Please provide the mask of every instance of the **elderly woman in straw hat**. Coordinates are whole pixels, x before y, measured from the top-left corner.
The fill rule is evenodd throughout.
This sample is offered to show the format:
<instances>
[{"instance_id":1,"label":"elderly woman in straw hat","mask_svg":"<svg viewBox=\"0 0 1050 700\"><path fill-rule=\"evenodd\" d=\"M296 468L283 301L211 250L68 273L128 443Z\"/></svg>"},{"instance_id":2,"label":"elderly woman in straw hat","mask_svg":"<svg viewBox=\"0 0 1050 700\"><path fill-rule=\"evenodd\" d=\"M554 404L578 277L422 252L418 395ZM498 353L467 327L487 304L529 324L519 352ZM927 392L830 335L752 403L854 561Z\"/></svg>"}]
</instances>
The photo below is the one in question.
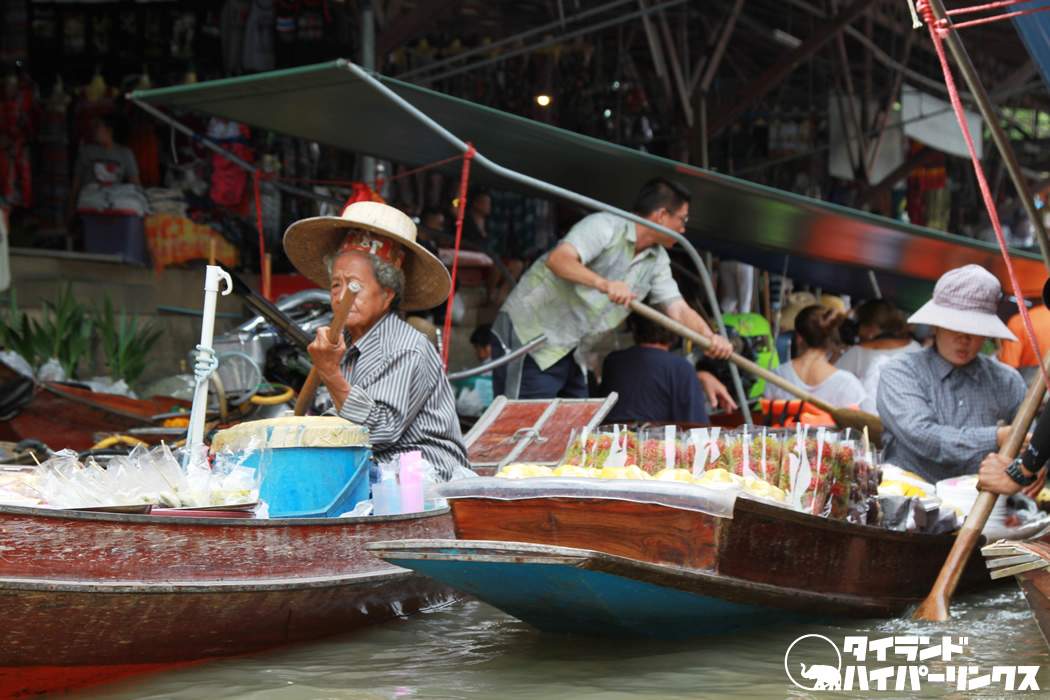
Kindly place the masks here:
<instances>
[{"instance_id":1,"label":"elderly woman in straw hat","mask_svg":"<svg viewBox=\"0 0 1050 700\"><path fill-rule=\"evenodd\" d=\"M318 217L302 220L289 227L284 238L285 251L296 268L315 283L330 288L334 310L352 282L361 287L346 318L342 335L335 344L328 341L329 328L320 328L308 351L340 417L369 428L375 457L382 462L399 453L417 450L447 478L455 464L466 465L467 459L452 393L439 356L425 337L398 317L398 310L412 311L430 308L446 300L450 290L450 277L441 262L416 242L416 225L396 208L376 202L358 202L348 205L339 217Z\"/></svg>"},{"instance_id":2,"label":"elderly woman in straw hat","mask_svg":"<svg viewBox=\"0 0 1050 700\"><path fill-rule=\"evenodd\" d=\"M935 345L891 358L882 369L877 397L878 412L883 421L884 461L909 469L931 482L959 475L976 474L984 456L999 449L1009 437L1009 424L1024 398L1027 389L1018 371L980 353L986 337L1015 338L996 313L1001 290L998 279L982 267L970 264L945 273L936 284L932 299L908 319L909 323L934 325Z\"/></svg>"}]
</instances>

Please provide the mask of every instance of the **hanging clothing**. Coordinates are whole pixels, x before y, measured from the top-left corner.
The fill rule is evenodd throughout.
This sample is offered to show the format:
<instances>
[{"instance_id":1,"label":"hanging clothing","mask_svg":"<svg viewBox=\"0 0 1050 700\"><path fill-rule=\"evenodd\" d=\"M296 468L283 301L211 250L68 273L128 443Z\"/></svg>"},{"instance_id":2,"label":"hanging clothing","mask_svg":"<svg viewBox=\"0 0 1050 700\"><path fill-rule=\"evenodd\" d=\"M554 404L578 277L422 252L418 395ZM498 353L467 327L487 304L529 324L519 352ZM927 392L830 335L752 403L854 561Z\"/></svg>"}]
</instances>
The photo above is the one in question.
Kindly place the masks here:
<instances>
[{"instance_id":1,"label":"hanging clothing","mask_svg":"<svg viewBox=\"0 0 1050 700\"><path fill-rule=\"evenodd\" d=\"M243 71L244 41L246 27L251 6L251 0L227 0L222 10L221 19L221 37L223 64L223 69L227 75L238 75Z\"/></svg>"},{"instance_id":2,"label":"hanging clothing","mask_svg":"<svg viewBox=\"0 0 1050 700\"><path fill-rule=\"evenodd\" d=\"M274 0L252 0L245 30L243 46L243 67L245 71L254 72L263 72L273 70L275 61L274 39L273 35L275 23Z\"/></svg>"},{"instance_id":3,"label":"hanging clothing","mask_svg":"<svg viewBox=\"0 0 1050 700\"><path fill-rule=\"evenodd\" d=\"M42 234L65 230L65 207L70 194L68 121L68 97L63 93L49 98L48 104L39 112L37 139L40 150L39 165L36 176L36 207L39 218L39 229Z\"/></svg>"},{"instance_id":4,"label":"hanging clothing","mask_svg":"<svg viewBox=\"0 0 1050 700\"><path fill-rule=\"evenodd\" d=\"M103 115L112 113L116 111L116 99L119 95L119 91L116 87L106 86L96 98L86 86L76 89L76 96L77 100L74 110L74 135L80 146L93 143L95 138L94 132L96 120Z\"/></svg>"},{"instance_id":5,"label":"hanging clothing","mask_svg":"<svg viewBox=\"0 0 1050 700\"><path fill-rule=\"evenodd\" d=\"M249 173L243 168L218 153L213 153L212 158L212 168L210 198L218 205L236 207L244 202ZM210 139L243 160L250 162L254 161L254 152L249 144L250 129L246 126L230 121L215 118L209 122L207 134Z\"/></svg>"},{"instance_id":6,"label":"hanging clothing","mask_svg":"<svg viewBox=\"0 0 1050 700\"><path fill-rule=\"evenodd\" d=\"M20 76L13 85L6 85L0 89L0 197L13 206L29 207L33 205L32 172L30 147L35 137L36 125L34 109L35 101L33 84L24 76Z\"/></svg>"},{"instance_id":7,"label":"hanging clothing","mask_svg":"<svg viewBox=\"0 0 1050 700\"><path fill-rule=\"evenodd\" d=\"M159 151L160 147L155 125L155 120L143 110L134 108L129 104L126 109L126 116L130 124L131 130L128 146L134 154L138 166L141 182L144 187L152 187L160 185L160 160Z\"/></svg>"}]
</instances>

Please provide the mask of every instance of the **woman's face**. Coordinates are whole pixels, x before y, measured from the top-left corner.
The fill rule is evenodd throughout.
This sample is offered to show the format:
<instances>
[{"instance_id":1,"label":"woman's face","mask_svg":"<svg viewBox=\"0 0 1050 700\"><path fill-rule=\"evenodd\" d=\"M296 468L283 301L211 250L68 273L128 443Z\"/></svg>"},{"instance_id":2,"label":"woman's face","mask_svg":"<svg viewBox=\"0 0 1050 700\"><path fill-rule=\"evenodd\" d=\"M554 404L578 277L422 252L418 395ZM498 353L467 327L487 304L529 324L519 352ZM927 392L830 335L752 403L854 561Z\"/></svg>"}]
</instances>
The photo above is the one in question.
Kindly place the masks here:
<instances>
[{"instance_id":1,"label":"woman's face","mask_svg":"<svg viewBox=\"0 0 1050 700\"><path fill-rule=\"evenodd\" d=\"M978 355L985 342L985 336L981 336L957 332L937 327L935 331L935 339L937 352L947 361L956 367L962 367L973 361Z\"/></svg>"},{"instance_id":2,"label":"woman's face","mask_svg":"<svg viewBox=\"0 0 1050 700\"><path fill-rule=\"evenodd\" d=\"M350 282L355 282L361 287L351 307L344 326L355 340L360 338L384 316L394 298L394 291L380 286L367 260L367 254L362 252L342 253L334 262L331 283L331 305L334 312Z\"/></svg>"},{"instance_id":3,"label":"woman's face","mask_svg":"<svg viewBox=\"0 0 1050 700\"><path fill-rule=\"evenodd\" d=\"M95 140L98 145L107 146L113 144L113 132L111 128L101 121L95 123Z\"/></svg>"}]
</instances>

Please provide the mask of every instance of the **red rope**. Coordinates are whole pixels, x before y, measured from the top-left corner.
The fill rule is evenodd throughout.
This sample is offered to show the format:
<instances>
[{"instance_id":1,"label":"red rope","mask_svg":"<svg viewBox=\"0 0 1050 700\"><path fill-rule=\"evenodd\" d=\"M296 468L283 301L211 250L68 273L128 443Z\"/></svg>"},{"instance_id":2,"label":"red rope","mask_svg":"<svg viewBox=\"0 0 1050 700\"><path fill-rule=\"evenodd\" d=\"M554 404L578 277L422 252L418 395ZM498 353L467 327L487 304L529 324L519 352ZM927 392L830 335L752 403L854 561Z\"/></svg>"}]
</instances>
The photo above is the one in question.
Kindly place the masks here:
<instances>
[{"instance_id":1,"label":"red rope","mask_svg":"<svg viewBox=\"0 0 1050 700\"><path fill-rule=\"evenodd\" d=\"M1049 8L1037 8L1021 11L1013 12L975 20L972 20L951 25L952 29L957 29L989 23L1013 17L1047 11Z\"/></svg>"},{"instance_id":2,"label":"red rope","mask_svg":"<svg viewBox=\"0 0 1050 700\"><path fill-rule=\"evenodd\" d=\"M253 182L254 188L255 206L257 218L257 224L259 236L260 274L264 266L265 254L264 233L260 194L260 187L259 183L262 176L260 170L256 169L253 173ZM260 276L260 284L262 281L262 273Z\"/></svg>"},{"instance_id":3,"label":"red rope","mask_svg":"<svg viewBox=\"0 0 1050 700\"><path fill-rule=\"evenodd\" d=\"M468 150L462 156L463 162L459 198L459 205L456 219L454 253L453 263L451 273L451 288L447 303L443 334L442 358L447 372L454 298L458 265L458 253L460 248L463 224L466 208L466 203L470 167L470 163L477 150L467 141Z\"/></svg>"},{"instance_id":4,"label":"red rope","mask_svg":"<svg viewBox=\"0 0 1050 700\"><path fill-rule=\"evenodd\" d=\"M972 138L954 80L946 58L942 41L947 35L948 29L945 23L937 22L928 0L918 0L917 7L922 13L930 31L932 40L938 55L953 108L971 156L975 172L986 208L993 226L1000 249L1004 259L1014 294L1030 345L1039 361L1043 381L1050 387L1050 377L1042 360L1043 356L1031 322L1017 276L1014 270L1002 230L995 205L979 159L976 154Z\"/></svg>"},{"instance_id":5,"label":"red rope","mask_svg":"<svg viewBox=\"0 0 1050 700\"><path fill-rule=\"evenodd\" d=\"M1000 1L982 5L963 7L945 11L946 16L951 16L999 8L1031 1L1029 0L1000 0Z\"/></svg>"}]
</instances>

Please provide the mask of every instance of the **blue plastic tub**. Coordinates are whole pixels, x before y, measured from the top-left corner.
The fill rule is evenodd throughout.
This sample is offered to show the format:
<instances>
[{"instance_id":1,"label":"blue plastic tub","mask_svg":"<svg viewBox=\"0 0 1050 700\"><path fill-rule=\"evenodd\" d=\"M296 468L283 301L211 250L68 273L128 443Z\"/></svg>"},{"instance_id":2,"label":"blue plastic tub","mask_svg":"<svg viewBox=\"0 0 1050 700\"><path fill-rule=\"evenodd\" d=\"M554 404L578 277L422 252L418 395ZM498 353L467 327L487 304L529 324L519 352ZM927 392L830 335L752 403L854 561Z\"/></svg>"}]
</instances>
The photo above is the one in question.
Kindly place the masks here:
<instances>
[{"instance_id":1,"label":"blue plastic tub","mask_svg":"<svg viewBox=\"0 0 1050 700\"><path fill-rule=\"evenodd\" d=\"M368 475L372 449L362 446L329 448L321 447L300 447L270 450L271 459L260 487L260 498L268 503L270 516L283 518L306 517L335 517L352 510L360 502L370 498Z\"/></svg>"}]
</instances>

